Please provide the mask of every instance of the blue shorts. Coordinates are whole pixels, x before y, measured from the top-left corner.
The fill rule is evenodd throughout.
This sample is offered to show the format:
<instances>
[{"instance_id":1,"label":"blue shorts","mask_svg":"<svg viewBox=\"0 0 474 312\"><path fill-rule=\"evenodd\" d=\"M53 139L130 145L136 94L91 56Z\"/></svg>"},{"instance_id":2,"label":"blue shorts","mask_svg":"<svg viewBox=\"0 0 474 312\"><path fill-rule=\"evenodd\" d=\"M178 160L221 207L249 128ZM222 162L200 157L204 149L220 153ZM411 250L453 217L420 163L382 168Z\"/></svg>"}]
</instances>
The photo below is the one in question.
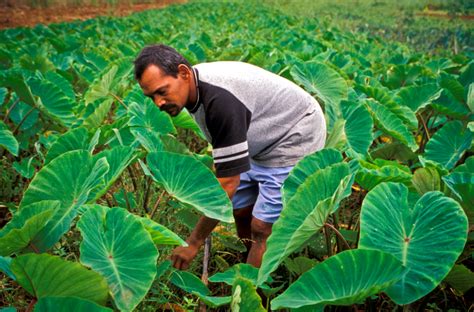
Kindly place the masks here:
<instances>
[{"instance_id":1,"label":"blue shorts","mask_svg":"<svg viewBox=\"0 0 474 312\"><path fill-rule=\"evenodd\" d=\"M251 169L240 175L240 184L232 200L234 209L238 209L248 207L254 204L252 215L259 220L269 223L274 223L278 218L283 207L282 203L281 188L285 179L286 179L293 166L285 167L262 167L251 163Z\"/></svg>"}]
</instances>

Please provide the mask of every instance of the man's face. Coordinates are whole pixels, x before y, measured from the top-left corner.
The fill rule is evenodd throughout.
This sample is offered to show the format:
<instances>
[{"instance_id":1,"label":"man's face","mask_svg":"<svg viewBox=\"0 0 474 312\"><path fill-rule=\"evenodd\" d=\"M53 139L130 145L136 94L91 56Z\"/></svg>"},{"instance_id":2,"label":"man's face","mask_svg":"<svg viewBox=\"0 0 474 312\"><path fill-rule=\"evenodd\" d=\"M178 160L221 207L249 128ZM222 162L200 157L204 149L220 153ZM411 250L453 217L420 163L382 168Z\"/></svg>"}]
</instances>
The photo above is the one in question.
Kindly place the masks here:
<instances>
[{"instance_id":1,"label":"man's face","mask_svg":"<svg viewBox=\"0 0 474 312\"><path fill-rule=\"evenodd\" d=\"M179 113L188 102L189 100L190 78L192 78L188 67L184 65L179 65L177 78L167 74L157 66L152 64L147 67L143 73L141 78L138 82L144 94L152 99L156 106L161 110L166 112L172 116L178 115Z\"/></svg>"}]
</instances>

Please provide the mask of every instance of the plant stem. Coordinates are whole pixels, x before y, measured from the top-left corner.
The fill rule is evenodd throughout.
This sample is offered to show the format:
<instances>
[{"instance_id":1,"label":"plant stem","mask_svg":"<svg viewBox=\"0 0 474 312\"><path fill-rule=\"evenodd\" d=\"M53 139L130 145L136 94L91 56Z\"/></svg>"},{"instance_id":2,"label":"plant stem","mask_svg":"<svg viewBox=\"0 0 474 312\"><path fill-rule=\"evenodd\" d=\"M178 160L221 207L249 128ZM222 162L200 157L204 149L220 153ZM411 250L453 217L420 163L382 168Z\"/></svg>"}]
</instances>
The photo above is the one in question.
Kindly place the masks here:
<instances>
[{"instance_id":1,"label":"plant stem","mask_svg":"<svg viewBox=\"0 0 474 312\"><path fill-rule=\"evenodd\" d=\"M128 165L127 169L129 173L130 177L131 178L134 189L133 189L135 193L137 190L137 184L135 175L130 165L129 167Z\"/></svg>"},{"instance_id":2,"label":"plant stem","mask_svg":"<svg viewBox=\"0 0 474 312\"><path fill-rule=\"evenodd\" d=\"M26 120L31 113L37 108L33 107L25 114L25 116L23 118L14 130L13 133L14 136L19 130L22 125Z\"/></svg>"},{"instance_id":3,"label":"plant stem","mask_svg":"<svg viewBox=\"0 0 474 312\"><path fill-rule=\"evenodd\" d=\"M420 114L419 116L425 131L426 135L429 141L430 137L429 131L428 129L425 121L422 115Z\"/></svg>"},{"instance_id":4,"label":"plant stem","mask_svg":"<svg viewBox=\"0 0 474 312\"><path fill-rule=\"evenodd\" d=\"M347 249L351 249L350 245L348 243L343 236L338 230L337 228L332 225L328 223L326 223L323 225L327 228L330 228L338 237L344 244L345 245ZM341 250L342 252L342 247Z\"/></svg>"},{"instance_id":5,"label":"plant stem","mask_svg":"<svg viewBox=\"0 0 474 312\"><path fill-rule=\"evenodd\" d=\"M152 219L157 210L158 207L163 197L166 192L167 191L163 191L160 195L156 202L155 203L150 214L150 219Z\"/></svg>"},{"instance_id":6,"label":"plant stem","mask_svg":"<svg viewBox=\"0 0 474 312\"><path fill-rule=\"evenodd\" d=\"M31 242L30 241L29 246L35 253L39 254L40 252L38 248Z\"/></svg>"},{"instance_id":7,"label":"plant stem","mask_svg":"<svg viewBox=\"0 0 474 312\"><path fill-rule=\"evenodd\" d=\"M16 106L19 103L20 99L19 97L8 109L4 117L3 121L6 122L11 112Z\"/></svg>"},{"instance_id":8,"label":"plant stem","mask_svg":"<svg viewBox=\"0 0 474 312\"><path fill-rule=\"evenodd\" d=\"M29 305L28 306L26 310L26 312L34 311L33 310L33 308L37 301L37 298L33 298Z\"/></svg>"},{"instance_id":9,"label":"plant stem","mask_svg":"<svg viewBox=\"0 0 474 312\"><path fill-rule=\"evenodd\" d=\"M148 205L148 201L151 187L151 178L149 177L147 177L144 179L145 183L145 190L146 188L145 195L143 201L143 209L144 209L147 214L148 212L148 208L147 210Z\"/></svg>"},{"instance_id":10,"label":"plant stem","mask_svg":"<svg viewBox=\"0 0 474 312\"><path fill-rule=\"evenodd\" d=\"M126 204L128 212L129 211L131 211L131 207L128 199L126 187L125 189L125 183L124 183L122 178L120 178L120 182L122 186L124 193L124 197Z\"/></svg>"},{"instance_id":11,"label":"plant stem","mask_svg":"<svg viewBox=\"0 0 474 312\"><path fill-rule=\"evenodd\" d=\"M110 95L116 99L127 111L128 109L128 108L122 100L123 99L121 99L116 95L110 92L109 95Z\"/></svg>"},{"instance_id":12,"label":"plant stem","mask_svg":"<svg viewBox=\"0 0 474 312\"><path fill-rule=\"evenodd\" d=\"M204 249L203 266L203 270L201 278L202 281L207 287L208 283L208 275L209 275L208 271L210 258L212 241L211 240L211 235L209 235L205 240ZM201 301L199 307L199 311L201 312L205 312L206 310L206 305L205 303Z\"/></svg>"},{"instance_id":13,"label":"plant stem","mask_svg":"<svg viewBox=\"0 0 474 312\"><path fill-rule=\"evenodd\" d=\"M327 227L326 227L323 229L326 241L327 249L328 256L331 257L332 255L332 247L330 234Z\"/></svg>"}]
</instances>

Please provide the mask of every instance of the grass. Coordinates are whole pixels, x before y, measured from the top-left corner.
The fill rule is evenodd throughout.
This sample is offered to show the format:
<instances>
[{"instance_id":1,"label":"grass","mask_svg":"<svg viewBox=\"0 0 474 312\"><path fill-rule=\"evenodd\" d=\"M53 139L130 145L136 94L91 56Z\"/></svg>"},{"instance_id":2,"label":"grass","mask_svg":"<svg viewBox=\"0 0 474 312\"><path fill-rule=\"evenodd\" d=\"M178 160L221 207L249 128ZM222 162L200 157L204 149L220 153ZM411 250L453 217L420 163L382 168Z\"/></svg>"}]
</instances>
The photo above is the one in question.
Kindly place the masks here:
<instances>
[{"instance_id":1,"label":"grass","mask_svg":"<svg viewBox=\"0 0 474 312\"><path fill-rule=\"evenodd\" d=\"M354 32L366 32L390 40L400 41L408 44L413 48L419 51L435 54L468 52L472 54L474 43L472 37L474 21L470 20L464 20L458 17L462 15L474 15L474 5L472 1L458 0L420 0L416 1L404 0L393 1L389 0L321 0L316 1L304 0L283 1L279 0L264 0L265 4L277 8L285 13L304 18L317 18L325 22L326 26L342 28ZM422 14L431 12L446 13L444 18L426 16Z\"/></svg>"}]
</instances>

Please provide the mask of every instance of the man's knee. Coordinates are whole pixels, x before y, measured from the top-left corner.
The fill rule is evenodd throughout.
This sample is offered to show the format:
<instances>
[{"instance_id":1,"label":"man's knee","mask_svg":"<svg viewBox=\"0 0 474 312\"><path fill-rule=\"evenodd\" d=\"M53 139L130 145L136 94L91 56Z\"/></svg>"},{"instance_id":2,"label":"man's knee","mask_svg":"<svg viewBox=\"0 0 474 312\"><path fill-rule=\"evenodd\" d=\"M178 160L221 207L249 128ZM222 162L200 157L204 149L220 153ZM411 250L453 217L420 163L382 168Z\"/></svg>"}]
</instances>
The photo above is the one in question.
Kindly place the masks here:
<instances>
[{"instance_id":1,"label":"man's knee","mask_svg":"<svg viewBox=\"0 0 474 312\"><path fill-rule=\"evenodd\" d=\"M255 218L253 218L251 224L251 230L252 240L256 242L266 242L267 238L270 236L272 229L272 223L268 223Z\"/></svg>"},{"instance_id":2,"label":"man's knee","mask_svg":"<svg viewBox=\"0 0 474 312\"><path fill-rule=\"evenodd\" d=\"M234 209L233 211L233 215L236 221L244 219L248 219L251 218L252 214L252 210L253 206L248 206L250 207L247 207L239 209Z\"/></svg>"}]
</instances>

